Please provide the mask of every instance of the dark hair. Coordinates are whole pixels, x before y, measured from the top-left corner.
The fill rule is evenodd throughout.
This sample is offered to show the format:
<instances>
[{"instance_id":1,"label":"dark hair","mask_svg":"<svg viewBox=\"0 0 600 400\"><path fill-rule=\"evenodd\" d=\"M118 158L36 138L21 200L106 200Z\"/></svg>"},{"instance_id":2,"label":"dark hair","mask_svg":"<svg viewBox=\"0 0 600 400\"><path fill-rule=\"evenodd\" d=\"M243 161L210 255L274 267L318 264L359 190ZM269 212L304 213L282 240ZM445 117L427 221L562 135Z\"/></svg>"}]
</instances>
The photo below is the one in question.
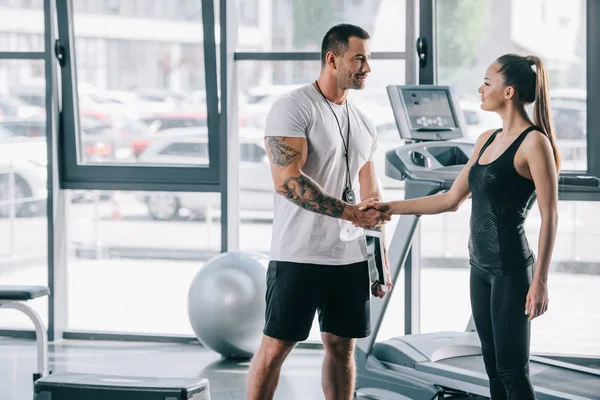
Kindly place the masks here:
<instances>
[{"instance_id":1,"label":"dark hair","mask_svg":"<svg viewBox=\"0 0 600 400\"><path fill-rule=\"evenodd\" d=\"M369 39L370 37L367 31L358 26L350 24L338 24L329 29L323 39L321 49L321 67L324 67L326 63L326 54L330 51L338 55L342 55L347 49L350 37L357 37L361 39Z\"/></svg>"},{"instance_id":2,"label":"dark hair","mask_svg":"<svg viewBox=\"0 0 600 400\"><path fill-rule=\"evenodd\" d=\"M500 66L499 72L504 76L505 85L514 87L517 94L517 98L523 105L527 104L534 103L533 120L534 124L549 138L553 151L557 171L560 167L560 158L552 125L549 90L549 80L547 72L541 59L535 56L523 56L515 54L506 54L495 60ZM535 65L535 71L532 69Z\"/></svg>"}]
</instances>

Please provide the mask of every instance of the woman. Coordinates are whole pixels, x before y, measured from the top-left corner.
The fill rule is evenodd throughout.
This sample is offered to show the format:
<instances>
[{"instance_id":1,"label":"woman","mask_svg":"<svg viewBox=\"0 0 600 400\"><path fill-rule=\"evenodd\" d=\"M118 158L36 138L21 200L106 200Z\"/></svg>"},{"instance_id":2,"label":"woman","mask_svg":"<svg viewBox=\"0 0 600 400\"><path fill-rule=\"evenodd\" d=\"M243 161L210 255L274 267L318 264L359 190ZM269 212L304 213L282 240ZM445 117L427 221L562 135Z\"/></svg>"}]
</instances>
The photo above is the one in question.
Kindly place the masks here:
<instances>
[{"instance_id":1,"label":"woman","mask_svg":"<svg viewBox=\"0 0 600 400\"><path fill-rule=\"evenodd\" d=\"M484 81L479 90L482 110L498 112L503 122L503 128L485 132L477 139L472 156L448 192L433 196L401 201L377 202L373 199L363 205L363 209L372 207L395 214L436 214L456 210L472 194L469 247L470 263L470 294L473 317L481 343L492 399L527 400L535 398L529 375L530 321L544 313L548 307L547 281L549 266L555 240L557 224L557 173L560 161L550 118L548 75L539 57L508 54L500 57L487 70ZM535 191L542 221L540 231L537 262L528 244L523 227L527 205ZM524 107L535 101L534 122L530 120Z\"/></svg>"}]
</instances>

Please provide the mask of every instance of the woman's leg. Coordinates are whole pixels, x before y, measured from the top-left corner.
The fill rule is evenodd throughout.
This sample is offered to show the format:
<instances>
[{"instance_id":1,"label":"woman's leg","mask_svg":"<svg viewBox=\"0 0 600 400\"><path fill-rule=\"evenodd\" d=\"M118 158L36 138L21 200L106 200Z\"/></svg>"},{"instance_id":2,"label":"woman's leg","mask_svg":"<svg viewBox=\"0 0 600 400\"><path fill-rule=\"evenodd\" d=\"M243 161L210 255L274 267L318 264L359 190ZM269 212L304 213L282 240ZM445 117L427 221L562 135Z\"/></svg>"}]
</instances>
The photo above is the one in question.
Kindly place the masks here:
<instances>
[{"instance_id":1,"label":"woman's leg","mask_svg":"<svg viewBox=\"0 0 600 400\"><path fill-rule=\"evenodd\" d=\"M506 276L496 276L492 283L492 293L491 300L493 332L496 349L497 370L506 390L508 400L527 400L536 399L530 379L529 372L530 323L525 312L526 297L533 277L533 265L529 268L513 272Z\"/></svg>"},{"instance_id":2,"label":"woman's leg","mask_svg":"<svg viewBox=\"0 0 600 400\"><path fill-rule=\"evenodd\" d=\"M500 379L496 366L497 365L492 323L491 314L491 280L493 276L491 273L475 266L471 266L470 279L470 296L473 319L481 342L483 357L487 374L488 373L490 390L492 400L506 400L506 391Z\"/></svg>"}]
</instances>

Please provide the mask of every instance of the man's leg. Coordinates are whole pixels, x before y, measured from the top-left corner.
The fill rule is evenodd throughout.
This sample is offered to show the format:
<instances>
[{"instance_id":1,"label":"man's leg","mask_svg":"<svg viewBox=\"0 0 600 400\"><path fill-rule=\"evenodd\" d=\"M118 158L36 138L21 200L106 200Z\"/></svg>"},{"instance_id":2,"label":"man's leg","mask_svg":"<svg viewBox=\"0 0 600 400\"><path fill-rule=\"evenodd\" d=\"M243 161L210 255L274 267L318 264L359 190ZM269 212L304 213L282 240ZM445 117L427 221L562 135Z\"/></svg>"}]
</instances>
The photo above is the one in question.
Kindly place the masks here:
<instances>
[{"instance_id":1,"label":"man's leg","mask_svg":"<svg viewBox=\"0 0 600 400\"><path fill-rule=\"evenodd\" d=\"M247 400L272 400L279 380L281 366L286 358L297 342L284 341L263 335L261 345L251 362L248 375L247 388Z\"/></svg>"},{"instance_id":2,"label":"man's leg","mask_svg":"<svg viewBox=\"0 0 600 400\"><path fill-rule=\"evenodd\" d=\"M353 397L355 382L355 361L354 356L355 338L367 337L370 333L370 284L367 261L344 266L328 266L329 278L325 299L319 311L319 317L324 345L326 353L323 366L322 381L323 389L327 400L349 400Z\"/></svg>"},{"instance_id":3,"label":"man's leg","mask_svg":"<svg viewBox=\"0 0 600 400\"><path fill-rule=\"evenodd\" d=\"M252 360L247 381L247 400L269 400L273 398L277 385L282 364L296 343L304 340L308 337L317 307L325 288L322 277L323 271L320 266L287 262L271 261L267 273L266 305L264 335L259 349Z\"/></svg>"},{"instance_id":4,"label":"man's leg","mask_svg":"<svg viewBox=\"0 0 600 400\"><path fill-rule=\"evenodd\" d=\"M354 353L355 339L343 338L323 331L322 338L325 349L325 355L322 372L322 385L326 400L351 400L353 396L355 380L355 364Z\"/></svg>"}]
</instances>

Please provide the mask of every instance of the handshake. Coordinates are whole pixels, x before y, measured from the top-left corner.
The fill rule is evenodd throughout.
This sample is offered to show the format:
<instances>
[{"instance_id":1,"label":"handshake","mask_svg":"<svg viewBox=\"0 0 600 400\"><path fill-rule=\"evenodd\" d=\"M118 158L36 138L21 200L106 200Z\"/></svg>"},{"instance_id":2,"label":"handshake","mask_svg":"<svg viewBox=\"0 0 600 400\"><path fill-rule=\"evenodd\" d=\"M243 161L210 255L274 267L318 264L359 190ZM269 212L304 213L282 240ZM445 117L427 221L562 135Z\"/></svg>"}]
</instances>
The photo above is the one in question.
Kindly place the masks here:
<instances>
[{"instance_id":1,"label":"handshake","mask_svg":"<svg viewBox=\"0 0 600 400\"><path fill-rule=\"evenodd\" d=\"M342 216L342 218L351 222L355 226L368 229L372 229L380 226L391 220L392 213L391 215L389 203L384 202L380 202L378 198L369 198L356 205L347 205Z\"/></svg>"}]
</instances>

